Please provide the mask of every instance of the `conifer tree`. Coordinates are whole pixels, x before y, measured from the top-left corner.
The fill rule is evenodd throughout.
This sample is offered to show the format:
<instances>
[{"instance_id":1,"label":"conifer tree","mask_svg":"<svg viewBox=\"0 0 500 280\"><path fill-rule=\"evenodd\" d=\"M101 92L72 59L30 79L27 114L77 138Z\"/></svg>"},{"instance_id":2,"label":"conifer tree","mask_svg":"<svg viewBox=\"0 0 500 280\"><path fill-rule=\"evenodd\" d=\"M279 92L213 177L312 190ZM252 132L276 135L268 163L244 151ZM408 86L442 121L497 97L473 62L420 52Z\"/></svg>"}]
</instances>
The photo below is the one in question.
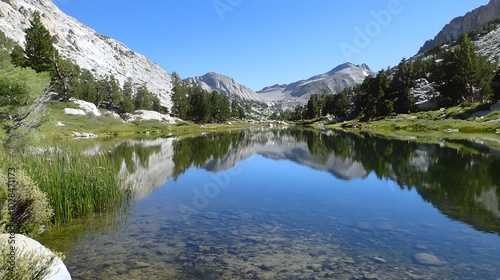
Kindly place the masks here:
<instances>
[{"instance_id":1,"label":"conifer tree","mask_svg":"<svg viewBox=\"0 0 500 280\"><path fill-rule=\"evenodd\" d=\"M40 14L39 12L34 12L33 18L30 22L30 27L24 30L26 34L25 37L26 41L25 48L25 52L27 60L27 66L38 72L48 71L50 72L54 71L54 60L57 53L52 43L51 36L48 30L44 26L41 21Z\"/></svg>"},{"instance_id":2,"label":"conifer tree","mask_svg":"<svg viewBox=\"0 0 500 280\"><path fill-rule=\"evenodd\" d=\"M21 67L25 67L27 64L27 58L26 58L24 49L20 46L19 45L15 45L12 50L10 54L12 64L15 66Z\"/></svg>"}]
</instances>

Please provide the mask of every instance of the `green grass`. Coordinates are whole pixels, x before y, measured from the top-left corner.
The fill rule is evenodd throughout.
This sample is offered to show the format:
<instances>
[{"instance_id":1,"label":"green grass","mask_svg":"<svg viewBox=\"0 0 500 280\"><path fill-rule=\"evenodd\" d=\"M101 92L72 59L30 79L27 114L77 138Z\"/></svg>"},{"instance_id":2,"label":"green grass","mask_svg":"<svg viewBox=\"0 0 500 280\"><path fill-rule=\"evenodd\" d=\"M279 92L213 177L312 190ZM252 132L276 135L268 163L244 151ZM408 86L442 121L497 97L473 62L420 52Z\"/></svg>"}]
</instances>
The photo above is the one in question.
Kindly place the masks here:
<instances>
[{"instance_id":1,"label":"green grass","mask_svg":"<svg viewBox=\"0 0 500 280\"><path fill-rule=\"evenodd\" d=\"M109 211L113 211L121 207L131 196L130 190L122 185L118 177L118 170L117 166L108 155L100 154L93 156L85 156L80 153L73 152L68 149L61 152L47 152L40 154L28 154L20 158L10 158L8 164L17 168L22 168L38 185L41 190L47 194L50 205L54 211L53 225L59 225L72 219Z\"/></svg>"},{"instance_id":2,"label":"green grass","mask_svg":"<svg viewBox=\"0 0 500 280\"><path fill-rule=\"evenodd\" d=\"M183 122L175 124L169 124L152 120L144 121L124 122L120 119L114 118L105 114L97 117L92 115L78 116L64 114L64 108L77 108L76 105L70 102L66 103L57 101L50 101L46 103L46 121L36 132L39 143L48 144L54 146L63 141L72 139L73 132L84 132L97 134L100 138L120 136L126 136L151 135L152 137L192 134L207 132L235 130L257 125L259 124L249 124L243 121L231 121L232 125L222 124L208 124L203 127L198 124L187 122ZM66 126L62 127L58 127L56 122L61 122Z\"/></svg>"}]
</instances>

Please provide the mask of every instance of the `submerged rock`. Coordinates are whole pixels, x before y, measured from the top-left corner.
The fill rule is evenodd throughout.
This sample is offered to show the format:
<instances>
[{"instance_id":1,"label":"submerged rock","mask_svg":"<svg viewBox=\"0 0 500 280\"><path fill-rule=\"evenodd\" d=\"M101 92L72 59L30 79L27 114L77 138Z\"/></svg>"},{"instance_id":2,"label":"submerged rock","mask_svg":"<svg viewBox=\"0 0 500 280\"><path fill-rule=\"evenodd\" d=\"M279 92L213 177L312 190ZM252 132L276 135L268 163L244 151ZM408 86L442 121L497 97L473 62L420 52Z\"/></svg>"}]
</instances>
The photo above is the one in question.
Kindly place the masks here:
<instances>
[{"instance_id":1,"label":"submerged rock","mask_svg":"<svg viewBox=\"0 0 500 280\"><path fill-rule=\"evenodd\" d=\"M433 255L428 253L416 253L414 257L416 262L420 264L425 265L439 266L444 264L446 263L440 260L440 259Z\"/></svg>"}]
</instances>

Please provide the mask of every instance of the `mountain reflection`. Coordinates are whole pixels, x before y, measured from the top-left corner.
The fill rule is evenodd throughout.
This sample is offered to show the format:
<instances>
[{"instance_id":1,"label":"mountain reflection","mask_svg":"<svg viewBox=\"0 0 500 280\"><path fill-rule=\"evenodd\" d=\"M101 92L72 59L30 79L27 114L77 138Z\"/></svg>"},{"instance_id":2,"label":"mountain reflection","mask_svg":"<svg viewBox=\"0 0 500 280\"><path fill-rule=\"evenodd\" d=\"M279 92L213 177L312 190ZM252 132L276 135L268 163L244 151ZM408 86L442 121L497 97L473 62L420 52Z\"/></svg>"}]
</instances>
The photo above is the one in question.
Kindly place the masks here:
<instances>
[{"instance_id":1,"label":"mountain reflection","mask_svg":"<svg viewBox=\"0 0 500 280\"><path fill-rule=\"evenodd\" d=\"M379 179L386 179L396 182L402 190L416 190L424 200L431 203L444 214L453 219L464 222L481 231L500 233L500 155L485 146L463 141L450 141L443 143L429 144L405 140L386 139L367 134L357 134L298 129L270 129L259 128L234 132L205 134L201 136L175 139L158 139L151 142L144 140L120 145L116 153L121 156L122 174L128 174L123 178L143 196L170 178L176 179L192 167L205 169L211 172L217 172L229 169L235 166L241 161L258 154L273 160L289 160L299 164L329 173L339 179L346 180L363 179L373 172Z\"/></svg>"}]
</instances>

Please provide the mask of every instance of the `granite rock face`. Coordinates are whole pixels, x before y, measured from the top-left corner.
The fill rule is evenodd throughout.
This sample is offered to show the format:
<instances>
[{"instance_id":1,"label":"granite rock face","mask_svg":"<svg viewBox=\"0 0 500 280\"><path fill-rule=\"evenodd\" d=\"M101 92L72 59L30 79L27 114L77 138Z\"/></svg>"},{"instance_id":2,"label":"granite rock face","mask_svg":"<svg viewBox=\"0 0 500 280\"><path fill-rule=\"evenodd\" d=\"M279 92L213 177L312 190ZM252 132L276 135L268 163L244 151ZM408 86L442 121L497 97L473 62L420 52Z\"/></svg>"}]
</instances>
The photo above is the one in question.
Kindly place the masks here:
<instances>
[{"instance_id":1,"label":"granite rock face","mask_svg":"<svg viewBox=\"0 0 500 280\"><path fill-rule=\"evenodd\" d=\"M480 26L489 22L499 17L500 15L500 0L491 0L487 5L479 7L463 16L458 17L454 19L448 24L436 35L434 39L426 41L419 51L421 53L445 42L457 39L462 34L473 30Z\"/></svg>"}]
</instances>

